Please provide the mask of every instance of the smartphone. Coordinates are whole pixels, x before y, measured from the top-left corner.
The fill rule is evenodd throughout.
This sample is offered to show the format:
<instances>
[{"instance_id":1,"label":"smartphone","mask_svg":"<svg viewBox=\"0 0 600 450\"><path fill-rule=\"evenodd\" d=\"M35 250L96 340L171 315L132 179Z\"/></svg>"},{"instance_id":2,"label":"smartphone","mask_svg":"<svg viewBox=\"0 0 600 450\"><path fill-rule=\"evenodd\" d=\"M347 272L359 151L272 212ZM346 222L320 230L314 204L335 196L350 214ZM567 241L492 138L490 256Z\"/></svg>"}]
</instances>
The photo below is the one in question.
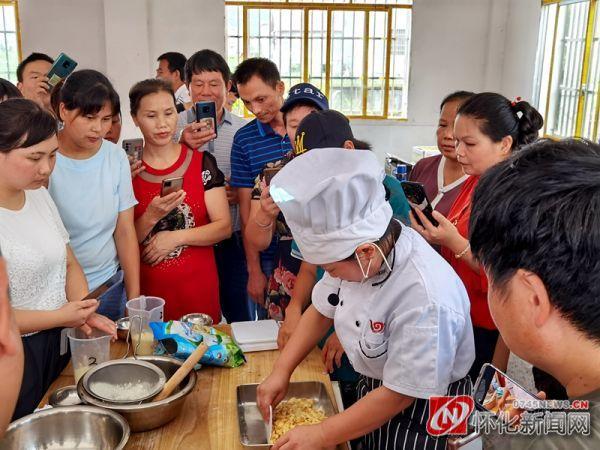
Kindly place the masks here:
<instances>
[{"instance_id":1,"label":"smartphone","mask_svg":"<svg viewBox=\"0 0 600 450\"><path fill-rule=\"evenodd\" d=\"M541 400L528 391L504 373L489 363L485 363L482 367L474 388L474 399L476 406L479 410L492 412L506 421L511 422L518 426L521 414L526 410L531 411L539 409L535 407Z\"/></svg>"},{"instance_id":2,"label":"smartphone","mask_svg":"<svg viewBox=\"0 0 600 450\"><path fill-rule=\"evenodd\" d=\"M100 299L98 298L112 287L122 282L123 280L123 271L119 271L95 289L87 294L82 300L93 299Z\"/></svg>"},{"instance_id":3,"label":"smartphone","mask_svg":"<svg viewBox=\"0 0 600 450\"><path fill-rule=\"evenodd\" d=\"M52 90L60 81L64 79L70 74L71 74L77 65L77 62L64 53L60 53L56 59L50 70L47 75L48 78L49 90Z\"/></svg>"},{"instance_id":4,"label":"smartphone","mask_svg":"<svg viewBox=\"0 0 600 450\"><path fill-rule=\"evenodd\" d=\"M268 167L263 170L264 178L265 182L267 186L271 184L270 183L272 179L282 168L283 167Z\"/></svg>"},{"instance_id":5,"label":"smartphone","mask_svg":"<svg viewBox=\"0 0 600 450\"><path fill-rule=\"evenodd\" d=\"M215 102L195 102L196 122L201 123L207 128L211 128L216 135L217 133L216 105Z\"/></svg>"},{"instance_id":6,"label":"smartphone","mask_svg":"<svg viewBox=\"0 0 600 450\"><path fill-rule=\"evenodd\" d=\"M433 209L430 202L427 197L423 184L415 182L405 181L401 182L402 188L415 218L415 219L419 225L424 226L415 211L415 208L419 209L436 228L439 224L437 220L433 216Z\"/></svg>"},{"instance_id":7,"label":"smartphone","mask_svg":"<svg viewBox=\"0 0 600 450\"><path fill-rule=\"evenodd\" d=\"M177 177L175 178L170 178L162 180L161 194L161 198L169 194L177 191L182 189L184 177Z\"/></svg>"},{"instance_id":8,"label":"smartphone","mask_svg":"<svg viewBox=\"0 0 600 450\"><path fill-rule=\"evenodd\" d=\"M132 158L134 161L138 161L142 160L142 155L144 142L142 138L138 138L134 139L126 139L122 141L122 146L128 156Z\"/></svg>"}]
</instances>

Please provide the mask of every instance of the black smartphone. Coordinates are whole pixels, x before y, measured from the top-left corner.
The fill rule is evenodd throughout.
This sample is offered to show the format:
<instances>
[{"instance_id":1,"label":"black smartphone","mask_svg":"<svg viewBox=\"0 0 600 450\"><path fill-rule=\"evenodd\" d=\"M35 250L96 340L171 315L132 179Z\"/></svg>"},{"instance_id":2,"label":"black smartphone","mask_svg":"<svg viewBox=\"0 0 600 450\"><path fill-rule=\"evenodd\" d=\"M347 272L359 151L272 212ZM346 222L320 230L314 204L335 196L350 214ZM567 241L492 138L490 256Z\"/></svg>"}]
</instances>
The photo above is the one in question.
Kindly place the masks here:
<instances>
[{"instance_id":1,"label":"black smartphone","mask_svg":"<svg viewBox=\"0 0 600 450\"><path fill-rule=\"evenodd\" d=\"M74 70L78 63L64 53L60 53L56 59L50 70L47 75L48 78L49 90L52 90L59 82L67 77Z\"/></svg>"},{"instance_id":2,"label":"black smartphone","mask_svg":"<svg viewBox=\"0 0 600 450\"><path fill-rule=\"evenodd\" d=\"M134 161L138 161L142 160L142 155L144 142L142 138L138 138L134 139L126 139L122 141L122 146L128 156L130 156Z\"/></svg>"},{"instance_id":3,"label":"black smartphone","mask_svg":"<svg viewBox=\"0 0 600 450\"><path fill-rule=\"evenodd\" d=\"M402 188L415 218L415 219L419 225L424 226L414 210L419 209L436 228L439 224L437 220L433 216L433 208L427 197L423 184L415 182L405 181L401 182Z\"/></svg>"},{"instance_id":4,"label":"black smartphone","mask_svg":"<svg viewBox=\"0 0 600 450\"><path fill-rule=\"evenodd\" d=\"M474 387L474 399L476 406L479 410L491 412L508 422L518 425L521 414L525 411L533 411L539 409L539 405L540 399L528 391L504 373L489 363L483 365Z\"/></svg>"},{"instance_id":5,"label":"black smartphone","mask_svg":"<svg viewBox=\"0 0 600 450\"><path fill-rule=\"evenodd\" d=\"M171 193L179 191L183 187L183 183L184 177L176 177L174 178L168 178L163 180L161 190L161 198Z\"/></svg>"},{"instance_id":6,"label":"black smartphone","mask_svg":"<svg viewBox=\"0 0 600 450\"><path fill-rule=\"evenodd\" d=\"M211 128L217 136L217 123L216 106L215 102L195 102L196 121L203 124L205 128Z\"/></svg>"},{"instance_id":7,"label":"black smartphone","mask_svg":"<svg viewBox=\"0 0 600 450\"><path fill-rule=\"evenodd\" d=\"M268 167L263 170L264 179L267 186L269 186L272 179L282 168L283 167Z\"/></svg>"},{"instance_id":8,"label":"black smartphone","mask_svg":"<svg viewBox=\"0 0 600 450\"><path fill-rule=\"evenodd\" d=\"M95 289L87 294L82 300L93 299L97 299L112 287L117 284L123 282L123 272L119 271Z\"/></svg>"}]
</instances>

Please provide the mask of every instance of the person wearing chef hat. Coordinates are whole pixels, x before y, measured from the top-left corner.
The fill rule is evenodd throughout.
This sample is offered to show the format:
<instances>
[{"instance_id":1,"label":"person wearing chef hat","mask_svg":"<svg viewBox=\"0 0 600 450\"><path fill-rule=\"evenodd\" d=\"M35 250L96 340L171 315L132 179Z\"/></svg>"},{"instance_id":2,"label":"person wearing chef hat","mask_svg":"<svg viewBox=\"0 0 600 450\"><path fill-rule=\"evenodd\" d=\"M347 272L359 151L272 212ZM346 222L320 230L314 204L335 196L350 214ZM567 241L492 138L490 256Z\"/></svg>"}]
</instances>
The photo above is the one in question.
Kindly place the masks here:
<instances>
[{"instance_id":1,"label":"person wearing chef hat","mask_svg":"<svg viewBox=\"0 0 600 450\"><path fill-rule=\"evenodd\" d=\"M339 338L355 370L361 374L358 390L359 401L340 414L328 418L320 424L296 427L278 440L272 448L286 450L327 448L362 436L366 449L445 448L445 438L427 435L428 397L471 394L471 380L466 376L474 358L474 345L468 298L464 286L452 269L419 234L394 219L382 183L384 172L373 153L327 148L293 159L271 181L270 194L282 211L305 261L324 267L326 273L313 290L312 302L274 365L272 373L258 386L257 403L264 420L268 419L270 406L274 407L285 397L292 372L334 323Z\"/></svg>"}]
</instances>

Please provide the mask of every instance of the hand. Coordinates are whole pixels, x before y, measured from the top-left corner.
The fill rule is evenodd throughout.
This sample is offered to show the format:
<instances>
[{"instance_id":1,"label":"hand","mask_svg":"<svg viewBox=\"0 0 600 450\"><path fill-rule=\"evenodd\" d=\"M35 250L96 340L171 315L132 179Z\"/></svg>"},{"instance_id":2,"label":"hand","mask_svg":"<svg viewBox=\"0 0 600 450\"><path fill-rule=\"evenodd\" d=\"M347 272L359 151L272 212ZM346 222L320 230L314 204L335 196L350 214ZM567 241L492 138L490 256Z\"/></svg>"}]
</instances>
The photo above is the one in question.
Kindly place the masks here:
<instances>
[{"instance_id":1,"label":"hand","mask_svg":"<svg viewBox=\"0 0 600 450\"><path fill-rule=\"evenodd\" d=\"M293 304L289 304L285 311L285 318L279 329L277 341L279 350L283 350L288 341L296 328L302 315L300 308L296 308Z\"/></svg>"},{"instance_id":2,"label":"hand","mask_svg":"<svg viewBox=\"0 0 600 450\"><path fill-rule=\"evenodd\" d=\"M174 249L180 245L175 238L175 232L171 231L162 231L152 236L152 237L144 249L141 256L144 263L154 266L163 261Z\"/></svg>"},{"instance_id":3,"label":"hand","mask_svg":"<svg viewBox=\"0 0 600 450\"><path fill-rule=\"evenodd\" d=\"M228 203L231 205L234 205L239 203L238 192L237 188L232 188L229 183L230 181L230 177L227 177L225 186Z\"/></svg>"},{"instance_id":4,"label":"hand","mask_svg":"<svg viewBox=\"0 0 600 450\"><path fill-rule=\"evenodd\" d=\"M133 159L134 158L130 156L127 158L129 158L131 174L132 179L142 172L145 171L145 166L144 166L142 161Z\"/></svg>"},{"instance_id":5,"label":"hand","mask_svg":"<svg viewBox=\"0 0 600 450\"><path fill-rule=\"evenodd\" d=\"M88 336L91 332L91 329L96 329L101 331L112 336L113 343L117 338L117 332L116 323L104 316L96 313L92 313L88 318L85 324L81 328ZM89 328L90 333L86 332Z\"/></svg>"},{"instance_id":6,"label":"hand","mask_svg":"<svg viewBox=\"0 0 600 450\"><path fill-rule=\"evenodd\" d=\"M157 196L152 199L145 212L153 222L157 222L168 214L176 207L183 202L186 196L186 192L180 189L179 191L173 192L163 197Z\"/></svg>"},{"instance_id":7,"label":"hand","mask_svg":"<svg viewBox=\"0 0 600 450\"><path fill-rule=\"evenodd\" d=\"M335 369L341 367L342 356L344 355L345 351L342 346L340 341L335 332L334 331L328 338L322 351L322 357L328 373L332 373ZM335 360L335 366L333 365Z\"/></svg>"},{"instance_id":8,"label":"hand","mask_svg":"<svg viewBox=\"0 0 600 450\"><path fill-rule=\"evenodd\" d=\"M265 293L267 285L267 278L261 270L254 271L250 271L249 274L247 286L247 290L248 294L252 300L262 306L264 306L265 302Z\"/></svg>"},{"instance_id":9,"label":"hand","mask_svg":"<svg viewBox=\"0 0 600 450\"><path fill-rule=\"evenodd\" d=\"M272 221L276 219L280 211L279 207L277 205L273 200L269 192L269 187L267 186L261 193L260 202L261 210L264 215L268 217Z\"/></svg>"},{"instance_id":10,"label":"hand","mask_svg":"<svg viewBox=\"0 0 600 450\"><path fill-rule=\"evenodd\" d=\"M86 300L68 302L58 310L62 322L62 326L66 327L75 328L82 327L86 322L91 314L93 314L100 304L97 299L88 299ZM83 331L86 332L85 326Z\"/></svg>"},{"instance_id":11,"label":"hand","mask_svg":"<svg viewBox=\"0 0 600 450\"><path fill-rule=\"evenodd\" d=\"M445 217L437 211L433 211L433 217L440 223L437 227L433 225L421 211L416 208L414 208L410 213L411 226L431 244L435 244L450 248L453 242L464 239L460 234L455 226ZM423 226L419 225L414 216L414 212L415 212L423 224Z\"/></svg>"},{"instance_id":12,"label":"hand","mask_svg":"<svg viewBox=\"0 0 600 450\"><path fill-rule=\"evenodd\" d=\"M35 94L39 101L40 102L45 103L50 95L50 85L48 84L49 78L46 75L40 76L36 79Z\"/></svg>"},{"instance_id":13,"label":"hand","mask_svg":"<svg viewBox=\"0 0 600 450\"><path fill-rule=\"evenodd\" d=\"M204 123L193 122L185 127L180 138L180 143L183 143L192 149L198 149L217 137L213 130L211 128L207 128Z\"/></svg>"},{"instance_id":14,"label":"hand","mask_svg":"<svg viewBox=\"0 0 600 450\"><path fill-rule=\"evenodd\" d=\"M8 290L8 276L4 260L0 257L0 357L4 356L14 356L20 354L23 359L22 352L23 354L21 337L19 332L11 305Z\"/></svg>"},{"instance_id":15,"label":"hand","mask_svg":"<svg viewBox=\"0 0 600 450\"><path fill-rule=\"evenodd\" d=\"M269 405L274 409L286 395L289 385L289 376L280 371L273 371L266 379L261 382L257 389L257 406L265 422L268 422L269 418Z\"/></svg>"},{"instance_id":16,"label":"hand","mask_svg":"<svg viewBox=\"0 0 600 450\"><path fill-rule=\"evenodd\" d=\"M298 426L294 428L281 437L271 448L271 450L317 450L331 448L327 446L325 439L324 428L322 423L319 424Z\"/></svg>"}]
</instances>

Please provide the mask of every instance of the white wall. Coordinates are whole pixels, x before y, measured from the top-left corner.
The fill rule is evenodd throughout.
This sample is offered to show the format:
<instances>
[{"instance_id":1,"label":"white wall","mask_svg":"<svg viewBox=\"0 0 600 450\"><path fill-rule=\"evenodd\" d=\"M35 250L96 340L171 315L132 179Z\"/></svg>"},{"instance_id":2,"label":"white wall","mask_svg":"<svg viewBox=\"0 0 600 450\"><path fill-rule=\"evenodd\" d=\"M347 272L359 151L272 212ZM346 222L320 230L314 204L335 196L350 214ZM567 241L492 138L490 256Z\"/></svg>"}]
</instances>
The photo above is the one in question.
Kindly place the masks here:
<instances>
[{"instance_id":1,"label":"white wall","mask_svg":"<svg viewBox=\"0 0 600 450\"><path fill-rule=\"evenodd\" d=\"M434 135L440 101L446 94L459 89L478 91L487 90L497 91L509 97L531 98L531 93L540 11L540 0L414 0L412 31L411 66L409 89L409 117L407 122L355 120L352 124L357 137L370 141L381 158L388 151L409 158L413 145L435 145ZM94 68L105 72L114 83L121 97L126 120L123 137L131 137L137 134L128 118L127 91L134 82L154 75L156 57L165 51L174 50L189 55L202 48L210 48L225 54L224 23L224 0L19 0L23 52L25 56L35 50L55 55L63 50L78 61L81 68Z\"/></svg>"}]
</instances>

